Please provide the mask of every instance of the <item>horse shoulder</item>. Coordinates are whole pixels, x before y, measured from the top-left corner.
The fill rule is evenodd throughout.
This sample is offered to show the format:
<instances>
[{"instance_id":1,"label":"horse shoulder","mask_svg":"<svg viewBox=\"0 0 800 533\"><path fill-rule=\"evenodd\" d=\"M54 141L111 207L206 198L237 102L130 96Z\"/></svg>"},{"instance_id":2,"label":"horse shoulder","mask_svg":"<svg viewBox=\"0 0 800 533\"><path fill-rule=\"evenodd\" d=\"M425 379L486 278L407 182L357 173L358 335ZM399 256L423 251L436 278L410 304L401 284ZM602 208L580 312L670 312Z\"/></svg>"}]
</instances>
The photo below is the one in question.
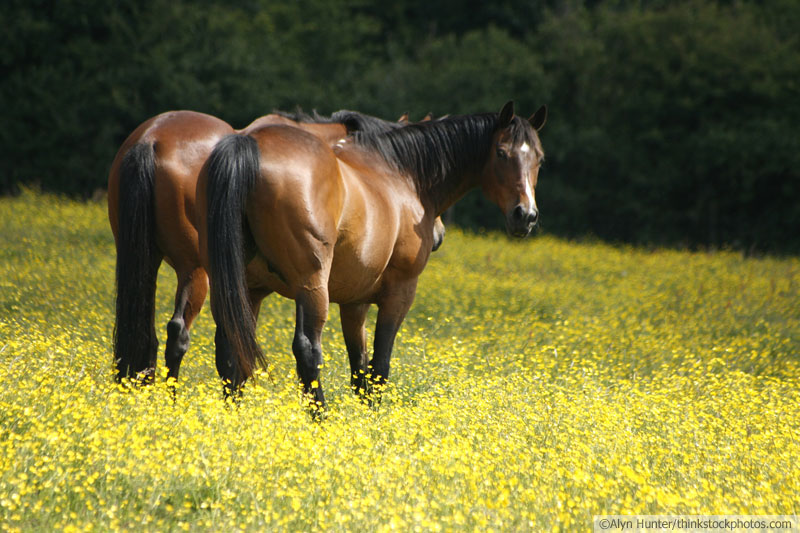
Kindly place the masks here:
<instances>
[{"instance_id":1,"label":"horse shoulder","mask_svg":"<svg viewBox=\"0 0 800 533\"><path fill-rule=\"evenodd\" d=\"M425 213L421 205L414 202L408 202L401 211L400 229L390 262L392 268L410 278L419 276L427 264L433 245L433 223Z\"/></svg>"}]
</instances>

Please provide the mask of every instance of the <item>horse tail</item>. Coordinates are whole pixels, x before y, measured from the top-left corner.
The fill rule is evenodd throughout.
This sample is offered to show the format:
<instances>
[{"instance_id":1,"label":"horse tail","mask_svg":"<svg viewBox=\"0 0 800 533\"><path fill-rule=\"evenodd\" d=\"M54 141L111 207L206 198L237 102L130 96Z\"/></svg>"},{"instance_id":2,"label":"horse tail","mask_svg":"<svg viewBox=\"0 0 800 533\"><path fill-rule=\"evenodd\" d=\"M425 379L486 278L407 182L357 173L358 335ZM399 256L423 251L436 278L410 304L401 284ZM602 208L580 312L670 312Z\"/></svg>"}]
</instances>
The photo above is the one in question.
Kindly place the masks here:
<instances>
[{"instance_id":1,"label":"horse tail","mask_svg":"<svg viewBox=\"0 0 800 533\"><path fill-rule=\"evenodd\" d=\"M114 354L119 380L125 377L133 377L155 365L158 342L155 330L155 298L157 274L162 259L155 243L154 187L155 173L155 155L153 145L148 143L140 143L133 146L122 159L120 168L117 252L116 267L116 318L114 332Z\"/></svg>"},{"instance_id":2,"label":"horse tail","mask_svg":"<svg viewBox=\"0 0 800 533\"><path fill-rule=\"evenodd\" d=\"M218 328L222 328L233 352L234 378L237 385L252 375L257 363L266 366L264 356L256 341L255 331L256 321L250 305L245 277L246 262L245 255L246 220L245 207L248 196L255 184L260 170L260 158L258 144L251 136L233 134L220 140L209 157L207 171L207 214L209 270L213 314Z\"/></svg>"}]
</instances>

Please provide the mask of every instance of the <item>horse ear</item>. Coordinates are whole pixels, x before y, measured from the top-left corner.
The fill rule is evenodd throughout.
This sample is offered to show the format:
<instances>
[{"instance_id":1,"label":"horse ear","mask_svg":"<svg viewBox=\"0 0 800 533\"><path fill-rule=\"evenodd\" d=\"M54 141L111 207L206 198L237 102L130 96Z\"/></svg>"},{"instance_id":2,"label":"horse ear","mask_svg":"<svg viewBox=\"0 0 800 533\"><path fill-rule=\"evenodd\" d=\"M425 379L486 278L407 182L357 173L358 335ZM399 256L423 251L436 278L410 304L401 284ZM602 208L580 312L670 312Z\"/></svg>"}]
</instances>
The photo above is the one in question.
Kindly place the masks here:
<instances>
[{"instance_id":1,"label":"horse ear","mask_svg":"<svg viewBox=\"0 0 800 533\"><path fill-rule=\"evenodd\" d=\"M502 109L499 114L499 128L504 128L508 126L513 118L514 114L514 104L511 100L506 103Z\"/></svg>"},{"instance_id":2,"label":"horse ear","mask_svg":"<svg viewBox=\"0 0 800 533\"><path fill-rule=\"evenodd\" d=\"M529 119L530 124L537 132L541 130L545 123L547 118L547 109L546 105L542 105Z\"/></svg>"},{"instance_id":3,"label":"horse ear","mask_svg":"<svg viewBox=\"0 0 800 533\"><path fill-rule=\"evenodd\" d=\"M398 118L397 122L401 124L408 124L409 120L409 113L405 112Z\"/></svg>"},{"instance_id":4,"label":"horse ear","mask_svg":"<svg viewBox=\"0 0 800 533\"><path fill-rule=\"evenodd\" d=\"M421 122L425 122L430 121L433 119L433 114L434 113L430 112L429 113L425 115L421 121Z\"/></svg>"}]
</instances>

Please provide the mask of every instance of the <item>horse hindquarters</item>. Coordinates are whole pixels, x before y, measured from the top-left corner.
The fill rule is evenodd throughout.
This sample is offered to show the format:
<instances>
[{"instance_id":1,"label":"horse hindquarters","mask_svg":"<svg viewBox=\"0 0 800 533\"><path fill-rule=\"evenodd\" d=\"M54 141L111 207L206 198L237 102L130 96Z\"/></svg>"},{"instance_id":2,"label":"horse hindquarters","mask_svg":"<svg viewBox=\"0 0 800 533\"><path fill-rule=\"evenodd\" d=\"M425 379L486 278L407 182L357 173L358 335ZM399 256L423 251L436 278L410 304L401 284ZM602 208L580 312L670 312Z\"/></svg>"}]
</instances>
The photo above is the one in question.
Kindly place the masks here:
<instances>
[{"instance_id":1,"label":"horse hindquarters","mask_svg":"<svg viewBox=\"0 0 800 533\"><path fill-rule=\"evenodd\" d=\"M154 322L157 273L163 256L155 246L154 192L155 158L152 144L141 143L133 146L122 159L119 172L118 215L116 278L116 321L114 331L114 353L118 380L127 377L135 377L141 373L146 373L146 377L151 377L156 364L158 344Z\"/></svg>"},{"instance_id":2,"label":"horse hindquarters","mask_svg":"<svg viewBox=\"0 0 800 533\"><path fill-rule=\"evenodd\" d=\"M296 325L292 348L297 364L297 374L313 404L324 405L324 396L320 381L320 368L322 361L321 337L329 306L329 279L344 201L344 187L337 160L331 148L314 135L296 128L270 125L250 134L258 143L261 165L256 183L247 201L246 216L255 253L248 279L254 287L263 287L296 301Z\"/></svg>"}]
</instances>

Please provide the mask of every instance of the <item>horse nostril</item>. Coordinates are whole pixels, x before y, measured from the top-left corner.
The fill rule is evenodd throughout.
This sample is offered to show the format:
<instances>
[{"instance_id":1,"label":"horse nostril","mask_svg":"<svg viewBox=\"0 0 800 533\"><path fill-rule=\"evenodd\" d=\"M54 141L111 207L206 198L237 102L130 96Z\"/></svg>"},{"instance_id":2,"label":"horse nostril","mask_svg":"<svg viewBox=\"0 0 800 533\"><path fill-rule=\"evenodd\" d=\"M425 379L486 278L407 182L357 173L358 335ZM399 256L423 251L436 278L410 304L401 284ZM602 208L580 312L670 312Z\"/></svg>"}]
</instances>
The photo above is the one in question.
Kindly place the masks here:
<instances>
[{"instance_id":1,"label":"horse nostril","mask_svg":"<svg viewBox=\"0 0 800 533\"><path fill-rule=\"evenodd\" d=\"M515 222L525 222L527 214L522 206L518 204L515 208L512 213L512 217Z\"/></svg>"},{"instance_id":2,"label":"horse nostril","mask_svg":"<svg viewBox=\"0 0 800 533\"><path fill-rule=\"evenodd\" d=\"M531 212L530 212L528 216L528 220L530 224L536 224L538 219L538 215L539 215L537 208L533 208Z\"/></svg>"}]
</instances>

